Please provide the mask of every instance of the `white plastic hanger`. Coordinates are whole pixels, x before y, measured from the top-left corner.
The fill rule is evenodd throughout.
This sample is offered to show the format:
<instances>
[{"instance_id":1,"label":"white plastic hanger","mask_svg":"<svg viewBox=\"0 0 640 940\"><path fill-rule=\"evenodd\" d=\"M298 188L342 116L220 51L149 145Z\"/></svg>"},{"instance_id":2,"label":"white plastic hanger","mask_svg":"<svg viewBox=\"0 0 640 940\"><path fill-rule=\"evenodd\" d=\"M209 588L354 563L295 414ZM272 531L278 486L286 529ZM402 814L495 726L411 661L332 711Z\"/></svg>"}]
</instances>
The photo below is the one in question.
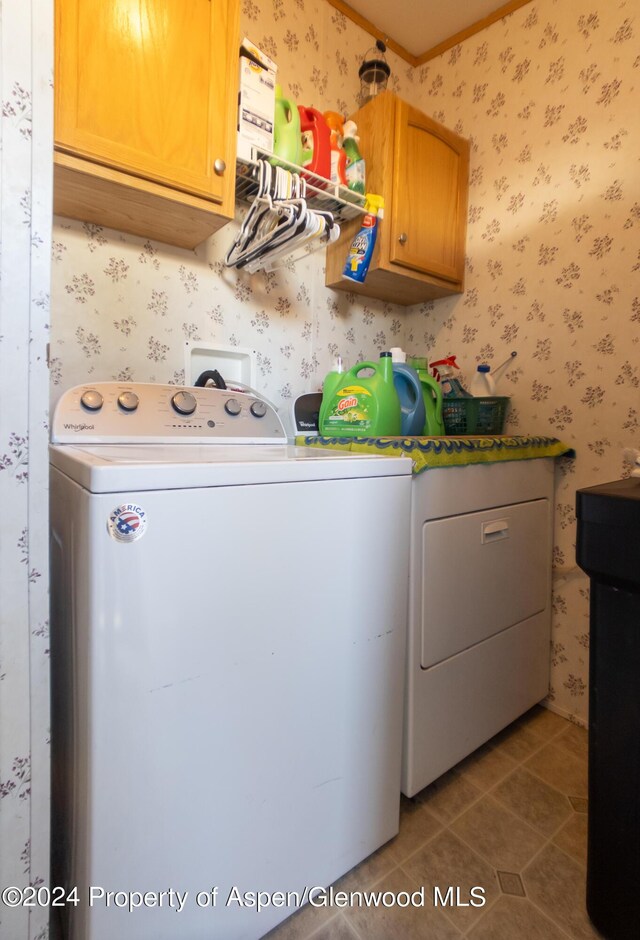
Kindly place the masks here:
<instances>
[{"instance_id":1,"label":"white plastic hanger","mask_svg":"<svg viewBox=\"0 0 640 940\"><path fill-rule=\"evenodd\" d=\"M244 269L250 274L262 269L272 270L282 258L301 248L307 248L315 241L324 244L337 238L339 234L339 226L335 223L331 213L310 209L306 201L306 183L298 174L294 174L278 166L274 168L265 159L258 162L258 189L257 194L225 259L226 265Z\"/></svg>"}]
</instances>

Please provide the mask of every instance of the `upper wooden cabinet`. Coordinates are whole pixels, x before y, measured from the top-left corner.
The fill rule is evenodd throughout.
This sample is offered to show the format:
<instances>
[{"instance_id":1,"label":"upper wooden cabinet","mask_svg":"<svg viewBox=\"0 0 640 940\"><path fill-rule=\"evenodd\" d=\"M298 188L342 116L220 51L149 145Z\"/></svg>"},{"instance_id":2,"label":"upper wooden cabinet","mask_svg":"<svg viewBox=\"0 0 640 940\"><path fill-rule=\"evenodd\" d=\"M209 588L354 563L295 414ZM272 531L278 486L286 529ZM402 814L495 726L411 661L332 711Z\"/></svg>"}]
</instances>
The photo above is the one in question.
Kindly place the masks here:
<instances>
[{"instance_id":1,"label":"upper wooden cabinet","mask_svg":"<svg viewBox=\"0 0 640 940\"><path fill-rule=\"evenodd\" d=\"M234 209L238 41L238 0L56 0L54 212L191 248L232 218Z\"/></svg>"},{"instance_id":2,"label":"upper wooden cabinet","mask_svg":"<svg viewBox=\"0 0 640 940\"><path fill-rule=\"evenodd\" d=\"M362 221L358 219L345 226L339 240L329 247L327 252L326 283L329 287L351 291L405 305L463 292L470 143L388 92L383 92L352 116L358 127L361 150L366 161L368 191L385 197L384 219L380 222L374 256L365 282L360 285L341 277L349 245Z\"/></svg>"}]
</instances>

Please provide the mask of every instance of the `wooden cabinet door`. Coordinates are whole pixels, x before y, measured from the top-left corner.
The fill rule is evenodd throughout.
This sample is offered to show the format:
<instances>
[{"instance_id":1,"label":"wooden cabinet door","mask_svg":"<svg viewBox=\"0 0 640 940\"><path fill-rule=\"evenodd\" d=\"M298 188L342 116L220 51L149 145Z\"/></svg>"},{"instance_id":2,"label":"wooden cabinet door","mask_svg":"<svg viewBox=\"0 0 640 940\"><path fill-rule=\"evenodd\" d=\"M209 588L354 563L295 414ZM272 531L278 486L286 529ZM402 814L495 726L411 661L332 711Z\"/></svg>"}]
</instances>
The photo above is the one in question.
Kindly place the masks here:
<instances>
[{"instance_id":1,"label":"wooden cabinet door","mask_svg":"<svg viewBox=\"0 0 640 940\"><path fill-rule=\"evenodd\" d=\"M399 99L396 103L396 129L389 262L453 282L463 282L468 186L469 143Z\"/></svg>"},{"instance_id":2,"label":"wooden cabinet door","mask_svg":"<svg viewBox=\"0 0 640 940\"><path fill-rule=\"evenodd\" d=\"M221 203L225 194L225 176L233 173L234 144L229 109L235 107L236 37L227 34L236 27L235 0L56 0L56 103L55 142L59 150ZM217 158L227 162L226 174L217 176L212 165Z\"/></svg>"}]
</instances>

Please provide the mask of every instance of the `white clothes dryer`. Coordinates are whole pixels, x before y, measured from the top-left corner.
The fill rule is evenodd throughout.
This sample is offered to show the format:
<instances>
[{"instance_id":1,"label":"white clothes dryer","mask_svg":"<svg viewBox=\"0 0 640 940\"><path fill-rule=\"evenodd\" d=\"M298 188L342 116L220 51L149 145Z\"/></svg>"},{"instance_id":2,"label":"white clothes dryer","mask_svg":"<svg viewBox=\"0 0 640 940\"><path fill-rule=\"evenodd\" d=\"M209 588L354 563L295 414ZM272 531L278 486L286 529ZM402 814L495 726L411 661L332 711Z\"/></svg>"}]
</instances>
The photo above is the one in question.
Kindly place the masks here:
<instances>
[{"instance_id":1,"label":"white clothes dryer","mask_svg":"<svg viewBox=\"0 0 640 940\"><path fill-rule=\"evenodd\" d=\"M410 582L402 792L410 798L446 772L546 696L549 689L554 470L552 458L430 469L414 478L410 533Z\"/></svg>"}]
</instances>

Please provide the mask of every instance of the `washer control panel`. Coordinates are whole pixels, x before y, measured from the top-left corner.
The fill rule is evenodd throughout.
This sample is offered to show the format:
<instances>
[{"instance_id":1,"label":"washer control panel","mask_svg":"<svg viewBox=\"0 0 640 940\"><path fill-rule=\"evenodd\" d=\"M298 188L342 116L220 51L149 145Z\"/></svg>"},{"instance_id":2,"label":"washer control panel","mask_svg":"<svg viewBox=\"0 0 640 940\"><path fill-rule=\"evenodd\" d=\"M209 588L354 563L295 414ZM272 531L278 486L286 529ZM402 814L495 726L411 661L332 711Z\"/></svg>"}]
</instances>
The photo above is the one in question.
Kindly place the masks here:
<instances>
[{"instance_id":1,"label":"washer control panel","mask_svg":"<svg viewBox=\"0 0 640 940\"><path fill-rule=\"evenodd\" d=\"M274 407L255 393L236 389L199 388L137 383L99 382L75 387L64 393L54 410L51 439L53 443L89 442L94 443L176 443L183 440L192 443L281 443L286 441L286 432Z\"/></svg>"}]
</instances>

